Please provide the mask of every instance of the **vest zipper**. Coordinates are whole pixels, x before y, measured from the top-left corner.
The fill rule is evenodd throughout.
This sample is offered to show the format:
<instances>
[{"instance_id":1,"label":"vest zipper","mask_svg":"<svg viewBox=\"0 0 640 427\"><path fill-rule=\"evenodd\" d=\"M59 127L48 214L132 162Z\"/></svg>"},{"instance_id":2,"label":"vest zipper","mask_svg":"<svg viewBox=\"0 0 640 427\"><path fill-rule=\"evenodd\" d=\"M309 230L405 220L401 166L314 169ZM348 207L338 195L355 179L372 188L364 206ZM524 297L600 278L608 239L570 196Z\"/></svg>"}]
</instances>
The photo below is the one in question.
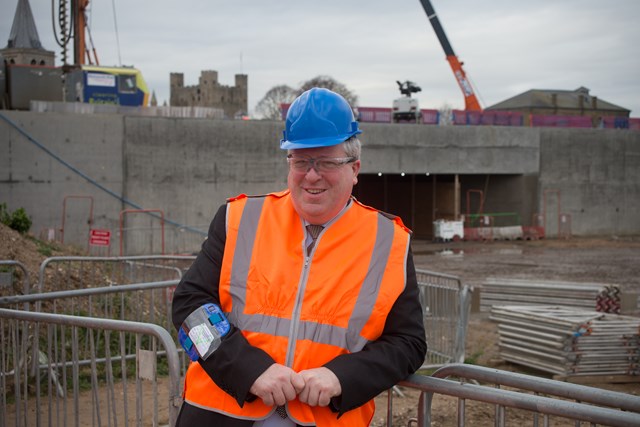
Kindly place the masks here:
<instances>
[{"instance_id":1,"label":"vest zipper","mask_svg":"<svg viewBox=\"0 0 640 427\"><path fill-rule=\"evenodd\" d=\"M311 262L311 255L305 255L302 273L300 279L293 310L289 335L288 346L286 355L285 366L292 367L295 350L295 346L297 341L297 337L299 329L302 297L304 295L308 278L309 270Z\"/></svg>"}]
</instances>

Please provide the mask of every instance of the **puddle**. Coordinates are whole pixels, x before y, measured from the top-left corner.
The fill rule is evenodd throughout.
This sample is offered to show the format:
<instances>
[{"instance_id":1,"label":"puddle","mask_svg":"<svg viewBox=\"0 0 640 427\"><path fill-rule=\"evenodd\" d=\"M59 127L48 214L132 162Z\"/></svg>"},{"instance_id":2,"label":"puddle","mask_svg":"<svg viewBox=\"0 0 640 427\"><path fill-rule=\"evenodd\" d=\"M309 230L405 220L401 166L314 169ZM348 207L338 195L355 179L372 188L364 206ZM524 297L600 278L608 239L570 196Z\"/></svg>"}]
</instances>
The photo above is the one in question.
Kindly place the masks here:
<instances>
[{"instance_id":1,"label":"puddle","mask_svg":"<svg viewBox=\"0 0 640 427\"><path fill-rule=\"evenodd\" d=\"M511 248L497 247L492 247L490 244L481 246L476 246L476 245L465 247L463 242L459 246L453 247L446 247L438 248L433 245L424 246L420 245L412 248L414 255L438 256L445 257L462 257L477 254L490 255L494 254L501 257L510 256L520 256L525 255L528 251L522 248L516 247Z\"/></svg>"}]
</instances>

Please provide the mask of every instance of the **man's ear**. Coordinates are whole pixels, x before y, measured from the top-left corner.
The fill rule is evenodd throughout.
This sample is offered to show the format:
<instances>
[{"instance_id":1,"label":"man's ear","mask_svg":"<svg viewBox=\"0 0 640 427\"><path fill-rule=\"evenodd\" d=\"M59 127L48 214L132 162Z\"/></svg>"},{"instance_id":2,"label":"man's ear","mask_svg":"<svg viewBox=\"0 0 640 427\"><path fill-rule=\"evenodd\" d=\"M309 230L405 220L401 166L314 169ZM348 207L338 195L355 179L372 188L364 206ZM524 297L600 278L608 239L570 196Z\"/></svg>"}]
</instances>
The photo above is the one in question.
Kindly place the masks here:
<instances>
[{"instance_id":1,"label":"man's ear","mask_svg":"<svg viewBox=\"0 0 640 427\"><path fill-rule=\"evenodd\" d=\"M357 177L358 177L359 172L361 164L360 160L356 160L356 161L352 163L352 169L354 174L353 181L353 185L356 185L358 181Z\"/></svg>"}]
</instances>

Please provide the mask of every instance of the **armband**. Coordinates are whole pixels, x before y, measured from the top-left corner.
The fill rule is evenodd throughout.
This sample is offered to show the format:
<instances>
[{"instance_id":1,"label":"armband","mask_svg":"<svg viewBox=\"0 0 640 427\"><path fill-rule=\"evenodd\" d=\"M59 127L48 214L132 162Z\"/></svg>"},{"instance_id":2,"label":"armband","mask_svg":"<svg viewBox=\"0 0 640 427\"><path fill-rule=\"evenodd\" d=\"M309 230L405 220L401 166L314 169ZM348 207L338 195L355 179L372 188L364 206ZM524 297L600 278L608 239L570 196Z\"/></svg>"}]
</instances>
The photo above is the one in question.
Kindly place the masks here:
<instances>
[{"instance_id":1,"label":"armband","mask_svg":"<svg viewBox=\"0 0 640 427\"><path fill-rule=\"evenodd\" d=\"M192 361L197 361L199 357L205 360L220 346L221 338L227 334L231 326L221 310L216 304L208 303L197 309L188 316L182 324L178 334L178 338L181 345L185 350L187 354Z\"/></svg>"}]
</instances>

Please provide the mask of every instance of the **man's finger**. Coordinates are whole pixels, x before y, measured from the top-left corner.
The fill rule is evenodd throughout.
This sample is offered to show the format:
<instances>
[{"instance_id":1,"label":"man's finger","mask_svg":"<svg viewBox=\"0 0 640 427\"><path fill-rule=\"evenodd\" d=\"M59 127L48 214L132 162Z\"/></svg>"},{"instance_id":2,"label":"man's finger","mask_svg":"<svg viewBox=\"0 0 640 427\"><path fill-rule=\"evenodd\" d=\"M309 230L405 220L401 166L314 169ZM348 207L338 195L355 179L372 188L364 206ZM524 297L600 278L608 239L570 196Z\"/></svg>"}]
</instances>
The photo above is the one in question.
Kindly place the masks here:
<instances>
[{"instance_id":1,"label":"man's finger","mask_svg":"<svg viewBox=\"0 0 640 427\"><path fill-rule=\"evenodd\" d=\"M305 386L305 381L303 377L300 374L293 372L291 376L291 383L293 386L295 390L296 394L300 394L303 390Z\"/></svg>"}]
</instances>

